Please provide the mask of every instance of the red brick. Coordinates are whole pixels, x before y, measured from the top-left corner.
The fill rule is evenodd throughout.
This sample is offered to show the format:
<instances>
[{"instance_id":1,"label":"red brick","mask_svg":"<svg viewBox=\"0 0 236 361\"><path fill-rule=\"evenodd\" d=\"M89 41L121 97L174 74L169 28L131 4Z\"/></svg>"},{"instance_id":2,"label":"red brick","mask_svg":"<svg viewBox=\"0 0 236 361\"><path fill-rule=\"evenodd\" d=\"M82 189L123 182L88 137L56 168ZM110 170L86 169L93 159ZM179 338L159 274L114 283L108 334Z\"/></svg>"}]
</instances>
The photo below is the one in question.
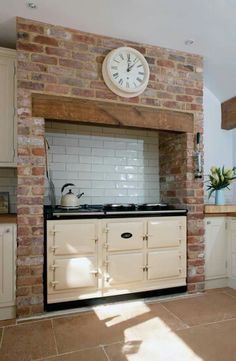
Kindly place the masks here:
<instances>
[{"instance_id":1,"label":"red brick","mask_svg":"<svg viewBox=\"0 0 236 361\"><path fill-rule=\"evenodd\" d=\"M81 79L73 77L74 78L64 77L60 77L59 79L59 83L62 84L64 84L78 87L82 87L83 85L83 81L81 81Z\"/></svg>"},{"instance_id":2,"label":"red brick","mask_svg":"<svg viewBox=\"0 0 236 361\"><path fill-rule=\"evenodd\" d=\"M20 30L20 29L23 30L30 32L42 34L44 33L44 27L40 25L36 24L28 24L20 23L18 20L17 22L17 29Z\"/></svg>"},{"instance_id":3,"label":"red brick","mask_svg":"<svg viewBox=\"0 0 236 361\"><path fill-rule=\"evenodd\" d=\"M193 97L192 96L184 95L176 95L176 100L178 101L187 102L191 102L193 101Z\"/></svg>"},{"instance_id":4,"label":"red brick","mask_svg":"<svg viewBox=\"0 0 236 361\"><path fill-rule=\"evenodd\" d=\"M44 84L42 83L38 83L30 81L18 81L18 87L21 88L33 90L41 90L41 92L44 88Z\"/></svg>"},{"instance_id":5,"label":"red brick","mask_svg":"<svg viewBox=\"0 0 236 361\"><path fill-rule=\"evenodd\" d=\"M73 88L72 89L72 94L75 95L85 97L93 97L95 95L94 90L87 89Z\"/></svg>"},{"instance_id":6,"label":"red brick","mask_svg":"<svg viewBox=\"0 0 236 361\"><path fill-rule=\"evenodd\" d=\"M36 54L32 54L31 57L32 62L42 63L45 64L56 65L57 63L57 58L55 57L50 56L46 55Z\"/></svg>"},{"instance_id":7,"label":"red brick","mask_svg":"<svg viewBox=\"0 0 236 361\"><path fill-rule=\"evenodd\" d=\"M178 64L177 67L177 69L188 72L192 72L194 71L194 67L191 65Z\"/></svg>"},{"instance_id":8,"label":"red brick","mask_svg":"<svg viewBox=\"0 0 236 361\"><path fill-rule=\"evenodd\" d=\"M96 38L93 36L82 34L77 34L75 32L72 36L72 40L77 42L82 43L94 45L96 44Z\"/></svg>"},{"instance_id":9,"label":"red brick","mask_svg":"<svg viewBox=\"0 0 236 361\"><path fill-rule=\"evenodd\" d=\"M32 189L32 194L35 195L43 195L44 193L44 187L37 186L33 186Z\"/></svg>"},{"instance_id":10,"label":"red brick","mask_svg":"<svg viewBox=\"0 0 236 361\"><path fill-rule=\"evenodd\" d=\"M31 78L32 80L36 81L40 81L44 83L46 82L47 83L57 83L57 78L54 76L49 74L41 73L32 73Z\"/></svg>"},{"instance_id":11,"label":"red brick","mask_svg":"<svg viewBox=\"0 0 236 361\"><path fill-rule=\"evenodd\" d=\"M44 147L39 147L41 148L36 147L38 148L32 148L32 154L36 156L45 156L45 151Z\"/></svg>"},{"instance_id":12,"label":"red brick","mask_svg":"<svg viewBox=\"0 0 236 361\"><path fill-rule=\"evenodd\" d=\"M45 87L45 91L47 92L51 92L59 94L68 94L70 89L69 86L53 84L46 84Z\"/></svg>"},{"instance_id":13,"label":"red brick","mask_svg":"<svg viewBox=\"0 0 236 361\"><path fill-rule=\"evenodd\" d=\"M45 168L43 167L32 167L32 175L38 175L36 176L40 175L44 175L45 171Z\"/></svg>"},{"instance_id":14,"label":"red brick","mask_svg":"<svg viewBox=\"0 0 236 361\"><path fill-rule=\"evenodd\" d=\"M44 51L43 46L42 46L35 44L23 42L18 41L17 44L17 50L22 50L30 52L34 52L41 53Z\"/></svg>"},{"instance_id":15,"label":"red brick","mask_svg":"<svg viewBox=\"0 0 236 361\"><path fill-rule=\"evenodd\" d=\"M57 40L51 37L49 37L41 35L36 35L38 36L35 36L33 40L34 42L46 45L57 46L59 45Z\"/></svg>"},{"instance_id":16,"label":"red brick","mask_svg":"<svg viewBox=\"0 0 236 361\"><path fill-rule=\"evenodd\" d=\"M173 61L169 60L157 60L157 65L162 67L173 68L175 67L175 63Z\"/></svg>"},{"instance_id":17,"label":"red brick","mask_svg":"<svg viewBox=\"0 0 236 361\"><path fill-rule=\"evenodd\" d=\"M59 59L59 65L72 68L78 69L82 67L82 63L81 62L77 60L67 59Z\"/></svg>"},{"instance_id":18,"label":"red brick","mask_svg":"<svg viewBox=\"0 0 236 361\"><path fill-rule=\"evenodd\" d=\"M37 64L24 62L22 61L18 61L17 65L18 69L22 69L26 71L38 71L44 72L48 69L47 68L45 65L41 64Z\"/></svg>"},{"instance_id":19,"label":"red brick","mask_svg":"<svg viewBox=\"0 0 236 361\"><path fill-rule=\"evenodd\" d=\"M46 47L45 49L47 54L49 55L53 55L65 58L69 58L71 56L70 51L69 51L65 49L60 48Z\"/></svg>"}]
</instances>

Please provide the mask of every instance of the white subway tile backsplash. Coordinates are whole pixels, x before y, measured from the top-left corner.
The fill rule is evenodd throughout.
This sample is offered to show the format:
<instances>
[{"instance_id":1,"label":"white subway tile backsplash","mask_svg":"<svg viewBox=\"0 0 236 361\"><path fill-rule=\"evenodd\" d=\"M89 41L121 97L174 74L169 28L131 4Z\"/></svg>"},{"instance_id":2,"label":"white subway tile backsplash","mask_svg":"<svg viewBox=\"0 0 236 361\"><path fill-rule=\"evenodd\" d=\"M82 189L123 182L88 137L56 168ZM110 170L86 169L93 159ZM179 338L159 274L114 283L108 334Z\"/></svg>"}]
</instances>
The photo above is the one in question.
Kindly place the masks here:
<instances>
[{"instance_id":1,"label":"white subway tile backsplash","mask_svg":"<svg viewBox=\"0 0 236 361\"><path fill-rule=\"evenodd\" d=\"M158 132L133 129L114 128L85 125L80 125L50 122L49 124L46 123L47 138L50 145L49 156L50 167L55 185L58 202L60 201L60 191L63 184L70 182L76 185L75 192L84 192L85 194L81 199L80 203L93 203L128 202L141 203L159 200L159 161Z\"/></svg>"},{"instance_id":2,"label":"white subway tile backsplash","mask_svg":"<svg viewBox=\"0 0 236 361\"><path fill-rule=\"evenodd\" d=\"M92 155L96 156L107 157L114 157L115 155L115 150L110 149L108 150L109 149L96 148L92 148Z\"/></svg>"}]
</instances>

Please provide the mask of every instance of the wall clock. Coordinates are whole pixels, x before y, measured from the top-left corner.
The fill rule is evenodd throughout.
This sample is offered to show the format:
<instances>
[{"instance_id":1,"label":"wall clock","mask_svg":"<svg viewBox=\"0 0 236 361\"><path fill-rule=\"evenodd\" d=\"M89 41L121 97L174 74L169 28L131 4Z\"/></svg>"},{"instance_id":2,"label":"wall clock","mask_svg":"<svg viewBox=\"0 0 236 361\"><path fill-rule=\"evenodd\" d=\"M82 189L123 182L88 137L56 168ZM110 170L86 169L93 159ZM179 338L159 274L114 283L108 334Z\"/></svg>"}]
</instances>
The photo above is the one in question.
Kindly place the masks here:
<instances>
[{"instance_id":1,"label":"wall clock","mask_svg":"<svg viewBox=\"0 0 236 361\"><path fill-rule=\"evenodd\" d=\"M121 47L111 51L106 57L103 63L102 70L104 81L109 89L116 94L120 96L130 98L139 95L144 91L148 84L150 71L147 61L141 53L135 49L128 47Z\"/></svg>"}]
</instances>

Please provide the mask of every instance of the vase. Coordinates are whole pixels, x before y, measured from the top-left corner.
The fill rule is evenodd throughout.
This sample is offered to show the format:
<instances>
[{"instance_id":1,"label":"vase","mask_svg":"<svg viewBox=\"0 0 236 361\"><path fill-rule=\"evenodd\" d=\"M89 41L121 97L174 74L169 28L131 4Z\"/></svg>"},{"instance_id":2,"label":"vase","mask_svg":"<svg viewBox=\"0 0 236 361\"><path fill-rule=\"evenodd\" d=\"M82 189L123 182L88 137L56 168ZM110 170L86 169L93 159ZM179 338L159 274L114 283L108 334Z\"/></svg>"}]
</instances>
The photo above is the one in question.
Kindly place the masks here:
<instances>
[{"instance_id":1,"label":"vase","mask_svg":"<svg viewBox=\"0 0 236 361\"><path fill-rule=\"evenodd\" d=\"M224 205L225 202L224 197L224 189L218 189L220 190L216 190L215 193L215 205Z\"/></svg>"}]
</instances>

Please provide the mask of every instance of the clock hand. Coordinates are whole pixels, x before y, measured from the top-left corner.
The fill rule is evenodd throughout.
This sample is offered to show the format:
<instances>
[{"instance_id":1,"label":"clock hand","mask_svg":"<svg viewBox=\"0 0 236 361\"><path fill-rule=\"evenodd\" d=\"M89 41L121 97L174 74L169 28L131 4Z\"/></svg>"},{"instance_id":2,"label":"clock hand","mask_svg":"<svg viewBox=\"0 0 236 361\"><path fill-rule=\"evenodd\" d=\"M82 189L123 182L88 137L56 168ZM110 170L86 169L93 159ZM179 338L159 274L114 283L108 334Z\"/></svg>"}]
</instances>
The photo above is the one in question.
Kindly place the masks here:
<instances>
[{"instance_id":1,"label":"clock hand","mask_svg":"<svg viewBox=\"0 0 236 361\"><path fill-rule=\"evenodd\" d=\"M139 60L136 60L132 65L128 66L127 72L128 71L129 72L137 62Z\"/></svg>"}]
</instances>

